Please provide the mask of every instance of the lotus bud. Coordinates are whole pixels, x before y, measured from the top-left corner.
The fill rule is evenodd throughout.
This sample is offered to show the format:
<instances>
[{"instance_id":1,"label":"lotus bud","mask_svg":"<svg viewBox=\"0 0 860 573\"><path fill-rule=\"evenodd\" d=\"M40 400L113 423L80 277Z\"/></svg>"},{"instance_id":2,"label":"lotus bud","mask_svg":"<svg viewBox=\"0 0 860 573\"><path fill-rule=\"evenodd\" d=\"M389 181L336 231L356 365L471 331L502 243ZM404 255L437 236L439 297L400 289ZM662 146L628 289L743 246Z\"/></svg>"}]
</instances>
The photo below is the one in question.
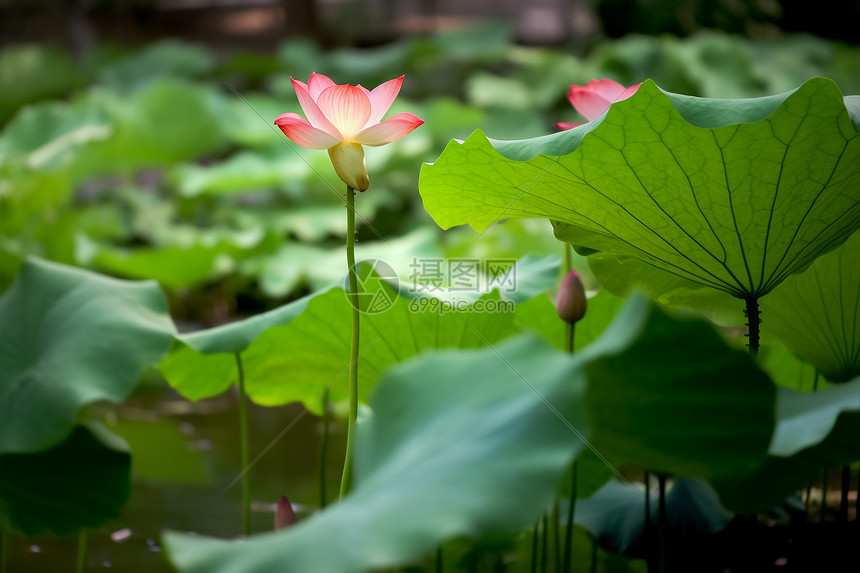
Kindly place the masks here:
<instances>
[{"instance_id":1,"label":"lotus bud","mask_svg":"<svg viewBox=\"0 0 860 573\"><path fill-rule=\"evenodd\" d=\"M561 319L570 324L574 324L583 318L586 312L587 302L584 286L577 271L571 270L564 278L559 290L556 303L556 307L558 315Z\"/></svg>"},{"instance_id":2,"label":"lotus bud","mask_svg":"<svg viewBox=\"0 0 860 573\"><path fill-rule=\"evenodd\" d=\"M365 191L369 186L369 178L366 167L364 150L361 144L350 142L342 142L328 149L331 160L337 174L342 181L357 191Z\"/></svg>"},{"instance_id":3,"label":"lotus bud","mask_svg":"<svg viewBox=\"0 0 860 573\"><path fill-rule=\"evenodd\" d=\"M274 524L276 530L284 529L289 527L295 523L296 519L295 514L289 502L285 496L282 496L279 501L276 508Z\"/></svg>"}]
</instances>

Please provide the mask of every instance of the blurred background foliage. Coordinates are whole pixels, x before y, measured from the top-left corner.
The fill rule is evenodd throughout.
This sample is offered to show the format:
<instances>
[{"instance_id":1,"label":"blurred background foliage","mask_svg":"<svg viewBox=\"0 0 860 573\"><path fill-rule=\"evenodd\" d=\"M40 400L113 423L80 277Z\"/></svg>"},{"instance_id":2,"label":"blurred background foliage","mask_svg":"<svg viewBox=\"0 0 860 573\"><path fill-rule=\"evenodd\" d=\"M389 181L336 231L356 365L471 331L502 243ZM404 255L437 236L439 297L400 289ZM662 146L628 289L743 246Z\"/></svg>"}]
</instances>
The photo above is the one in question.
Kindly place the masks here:
<instances>
[{"instance_id":1,"label":"blurred background foliage","mask_svg":"<svg viewBox=\"0 0 860 573\"><path fill-rule=\"evenodd\" d=\"M399 262L398 273L408 275L408 256L519 256L528 252L547 254L561 250L543 221L501 224L477 240L472 230L439 231L423 210L416 186L420 163L434 160L451 138L465 138L474 128L500 139L517 139L555 132L554 122L578 119L565 98L567 86L607 76L627 85L650 77L668 91L710 97L751 97L788 91L817 74L835 79L845 93L860 93L860 48L850 43L852 32L835 39L784 31L807 6L758 0L671 2L661 0L512 3L466 2L304 2L187 0L47 3L8 1L0 4L4 45L0 58L0 286L7 286L26 256L34 255L123 277L157 279L171 294L174 316L206 326L280 304L339 277L344 220L340 185L325 154L294 147L271 123L279 113L299 110L289 78L305 79L315 70L339 81L373 86L405 72L404 88L391 113L412 111L428 122L403 142L367 151L372 188L358 199L363 255ZM830 16L831 37L846 20ZM846 16L858 3L841 3ZM52 32L66 29L66 40Z\"/></svg>"},{"instance_id":2,"label":"blurred background foliage","mask_svg":"<svg viewBox=\"0 0 860 573\"><path fill-rule=\"evenodd\" d=\"M416 186L421 162L434 161L451 138L464 138L476 128L497 139L521 139L555 132L554 122L579 120L565 96L569 86L605 76L628 85L649 78L668 91L710 97L752 97L788 91L814 76L833 77L845 94L860 93L860 1L813 3L766 0L457 0L0 0L0 292L6 289L27 256L33 255L121 277L157 279L169 294L172 313L183 329L209 326L275 307L338 279L343 273L343 189L325 154L295 147L271 123L280 113L300 110L289 80L321 71L339 82L369 86L406 74L403 90L390 113L415 112L427 122L403 141L367 151L372 188L359 197L358 258L382 258L407 278L413 257L520 257L526 254L560 254L562 249L544 220L511 221L479 235L468 229L440 230L424 211ZM238 492L189 494L188 484L212 484L216 475L233 475L237 458L232 395L192 404L166 392L162 379L146 375L136 397L118 411L105 406L110 427L132 444L136 480L126 517L104 527L93 558L126 570L165 570L153 540L165 525L229 536L238 510ZM256 496L273 500L285 492L301 504L314 504L317 428L309 416L256 467ZM253 407L253 451L261 451L301 409ZM136 552L113 550L106 532L125 527L133 522ZM469 564L499 551L464 542L457 558ZM332 489L336 486L343 444L338 439L330 452ZM255 508L255 529L269 528L271 506ZM26 560L33 570L56 571L55 563L39 568L30 548ZM623 562L611 570L645 570L642 562ZM591 550L583 535L581 553Z\"/></svg>"}]
</instances>

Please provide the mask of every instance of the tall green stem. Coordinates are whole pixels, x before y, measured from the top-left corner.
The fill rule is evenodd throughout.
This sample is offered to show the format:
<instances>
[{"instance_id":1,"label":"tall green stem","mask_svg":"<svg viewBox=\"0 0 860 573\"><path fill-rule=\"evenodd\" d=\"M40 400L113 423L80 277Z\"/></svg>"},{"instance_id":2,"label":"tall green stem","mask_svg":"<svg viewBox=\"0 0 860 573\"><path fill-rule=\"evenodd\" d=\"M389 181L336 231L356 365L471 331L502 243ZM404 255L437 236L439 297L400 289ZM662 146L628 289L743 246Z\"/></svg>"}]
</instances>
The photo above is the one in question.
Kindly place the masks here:
<instances>
[{"instance_id":1,"label":"tall green stem","mask_svg":"<svg viewBox=\"0 0 860 573\"><path fill-rule=\"evenodd\" d=\"M438 546L436 551L435 566L435 573L443 573L444 566L443 564L443 560L442 545Z\"/></svg>"},{"instance_id":2,"label":"tall green stem","mask_svg":"<svg viewBox=\"0 0 860 573\"><path fill-rule=\"evenodd\" d=\"M572 550L575 513L577 490L578 465L575 460L572 466L571 491L566 522L563 563L562 572L569 573L572 571ZM567 352L572 355L574 353L575 331L575 325L570 323L566 323L565 336L565 347ZM565 244L565 255L566 263L569 273L570 267L570 255L568 246Z\"/></svg>"},{"instance_id":3,"label":"tall green stem","mask_svg":"<svg viewBox=\"0 0 860 573\"><path fill-rule=\"evenodd\" d=\"M651 509L650 486L650 472L646 470L644 472L645 498L644 533L646 542L650 544L651 532Z\"/></svg>"},{"instance_id":4,"label":"tall green stem","mask_svg":"<svg viewBox=\"0 0 860 573\"><path fill-rule=\"evenodd\" d=\"M664 573L666 569L666 563L668 539L668 523L666 503L666 478L665 474L658 474L659 492L658 520L659 542L659 564L658 569L659 573Z\"/></svg>"},{"instance_id":5,"label":"tall green stem","mask_svg":"<svg viewBox=\"0 0 860 573\"><path fill-rule=\"evenodd\" d=\"M240 459L242 475L243 507L243 535L251 535L251 515L250 508L251 494L250 471L250 451L247 406L243 365L240 353L235 353L238 375L239 413L240 437Z\"/></svg>"},{"instance_id":6,"label":"tall green stem","mask_svg":"<svg viewBox=\"0 0 860 573\"><path fill-rule=\"evenodd\" d=\"M329 392L327 387L323 392L322 403L322 412L323 431L319 453L319 478L320 500L320 509L325 508L327 504L326 476L327 472L327 454L330 430L330 423L328 410L329 408Z\"/></svg>"},{"instance_id":7,"label":"tall green stem","mask_svg":"<svg viewBox=\"0 0 860 573\"><path fill-rule=\"evenodd\" d=\"M557 497L553 505L551 530L552 534L553 548L553 557L554 567L553 571L557 572L561 570L561 553L560 530L560 522L559 501Z\"/></svg>"},{"instance_id":8,"label":"tall green stem","mask_svg":"<svg viewBox=\"0 0 860 573\"><path fill-rule=\"evenodd\" d=\"M8 569L10 535L4 530L0 530L0 573L7 573Z\"/></svg>"},{"instance_id":9,"label":"tall green stem","mask_svg":"<svg viewBox=\"0 0 860 573\"><path fill-rule=\"evenodd\" d=\"M87 556L87 546L88 536L86 530L83 529L78 532L77 557L75 573L82 573L86 570Z\"/></svg>"},{"instance_id":10,"label":"tall green stem","mask_svg":"<svg viewBox=\"0 0 860 573\"><path fill-rule=\"evenodd\" d=\"M761 324L759 305L757 297L750 297L745 299L745 308L744 313L748 320L747 326L749 327L748 337L749 341L748 345L750 354L754 357L758 355L760 336L760 322Z\"/></svg>"},{"instance_id":11,"label":"tall green stem","mask_svg":"<svg viewBox=\"0 0 860 573\"><path fill-rule=\"evenodd\" d=\"M571 573L572 569L572 550L574 527L575 510L576 504L578 469L578 465L575 461L572 467L571 495L567 513L566 524L563 563L563 567L562 571L565 573Z\"/></svg>"},{"instance_id":12,"label":"tall green stem","mask_svg":"<svg viewBox=\"0 0 860 573\"><path fill-rule=\"evenodd\" d=\"M841 496L838 518L839 522L844 523L848 521L849 498L850 488L850 467L846 465L842 467Z\"/></svg>"},{"instance_id":13,"label":"tall green stem","mask_svg":"<svg viewBox=\"0 0 860 573\"><path fill-rule=\"evenodd\" d=\"M358 365L360 334L360 316L358 292L358 283L355 266L355 190L348 185L346 195L347 217L347 231L346 244L348 271L352 312L352 331L349 373L349 417L346 452L340 491L341 498L347 494L350 484L353 445L357 415L358 401Z\"/></svg>"},{"instance_id":14,"label":"tall green stem","mask_svg":"<svg viewBox=\"0 0 860 573\"><path fill-rule=\"evenodd\" d=\"M544 512L542 519L541 556L541 567L540 569L541 573L547 573L548 567L548 538L549 534L548 529L548 518L546 512Z\"/></svg>"},{"instance_id":15,"label":"tall green stem","mask_svg":"<svg viewBox=\"0 0 860 573\"><path fill-rule=\"evenodd\" d=\"M532 543L531 562L530 573L538 573L538 549L539 527L539 519L535 524L532 531Z\"/></svg>"}]
</instances>

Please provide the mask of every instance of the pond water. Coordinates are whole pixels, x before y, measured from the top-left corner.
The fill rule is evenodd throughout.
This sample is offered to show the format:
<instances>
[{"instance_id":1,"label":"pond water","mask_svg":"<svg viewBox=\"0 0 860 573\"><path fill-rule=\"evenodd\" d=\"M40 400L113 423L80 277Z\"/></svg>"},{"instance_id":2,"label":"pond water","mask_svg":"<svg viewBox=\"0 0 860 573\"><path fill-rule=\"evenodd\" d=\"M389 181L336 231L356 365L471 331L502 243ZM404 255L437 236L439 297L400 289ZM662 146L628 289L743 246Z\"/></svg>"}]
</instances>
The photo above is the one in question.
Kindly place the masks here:
<instances>
[{"instance_id":1,"label":"pond water","mask_svg":"<svg viewBox=\"0 0 860 573\"><path fill-rule=\"evenodd\" d=\"M149 387L120 407L100 407L97 415L104 418L111 429L126 438L132 450L134 475L131 494L121 517L88 532L87 571L110 570L153 573L173 571L163 557L160 536L165 529L188 531L224 538L236 537L242 528L241 481L229 486L240 474L237 397L234 391L210 400L191 403L163 386ZM321 420L296 403L269 409L251 404L249 411L252 459L264 452L252 468L252 529L255 533L273 530L274 506L282 494L295 504L299 518L317 509L320 502L319 469L319 445L322 432ZM78 538L46 535L33 538L10 537L9 549L9 573L51 573L74 570ZM332 423L327 460L326 483L329 500L337 496L345 444L345 426Z\"/></svg>"}]
</instances>

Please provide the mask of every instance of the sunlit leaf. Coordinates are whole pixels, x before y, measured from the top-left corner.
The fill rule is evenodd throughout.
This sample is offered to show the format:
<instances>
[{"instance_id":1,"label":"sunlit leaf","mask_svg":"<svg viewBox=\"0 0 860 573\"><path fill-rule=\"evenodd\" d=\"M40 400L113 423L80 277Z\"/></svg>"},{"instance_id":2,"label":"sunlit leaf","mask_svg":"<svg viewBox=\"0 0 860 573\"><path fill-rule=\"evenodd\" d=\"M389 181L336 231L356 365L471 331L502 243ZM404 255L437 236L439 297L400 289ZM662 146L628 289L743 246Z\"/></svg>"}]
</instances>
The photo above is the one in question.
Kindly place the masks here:
<instances>
[{"instance_id":1,"label":"sunlit leaf","mask_svg":"<svg viewBox=\"0 0 860 573\"><path fill-rule=\"evenodd\" d=\"M321 404L318 400L324 389L330 386L331 400L346 399L351 325L351 305L344 288L330 287L273 311L232 324L179 337L185 346L178 346L160 366L165 377L182 395L195 400L217 394L227 389L236 376L235 358L226 353L242 352L246 392L255 401L264 405L277 405L299 400L314 411L319 411ZM375 386L384 370L429 348L476 348L495 343L520 330L514 323L513 304L537 296L556 282L559 262L557 258L543 259L525 258L515 266L516 287L498 294L462 293L456 309L437 298L448 293L427 293L408 283L400 285L398 293L366 264L362 266L364 274L362 297L382 302L381 311L367 312L362 316L361 359L359 371L360 396L365 399Z\"/></svg>"},{"instance_id":2,"label":"sunlit leaf","mask_svg":"<svg viewBox=\"0 0 860 573\"><path fill-rule=\"evenodd\" d=\"M819 258L803 273L792 275L762 301L762 319L767 331L784 344L793 352L812 364L831 381L840 382L860 375L860 233L856 233L837 249Z\"/></svg>"},{"instance_id":3,"label":"sunlit leaf","mask_svg":"<svg viewBox=\"0 0 860 573\"><path fill-rule=\"evenodd\" d=\"M504 218L543 217L557 222L556 236L573 244L635 258L680 276L742 298L764 296L787 277L846 239L860 224L860 137L852 124L840 92L831 81L813 78L795 91L767 98L740 100L709 100L663 93L651 82L644 83L632 98L615 104L602 118L566 132L535 139L511 142L490 141L478 131L463 143L452 142L436 163L422 167L420 186L426 209L443 228L467 223L479 231Z\"/></svg>"}]
</instances>

